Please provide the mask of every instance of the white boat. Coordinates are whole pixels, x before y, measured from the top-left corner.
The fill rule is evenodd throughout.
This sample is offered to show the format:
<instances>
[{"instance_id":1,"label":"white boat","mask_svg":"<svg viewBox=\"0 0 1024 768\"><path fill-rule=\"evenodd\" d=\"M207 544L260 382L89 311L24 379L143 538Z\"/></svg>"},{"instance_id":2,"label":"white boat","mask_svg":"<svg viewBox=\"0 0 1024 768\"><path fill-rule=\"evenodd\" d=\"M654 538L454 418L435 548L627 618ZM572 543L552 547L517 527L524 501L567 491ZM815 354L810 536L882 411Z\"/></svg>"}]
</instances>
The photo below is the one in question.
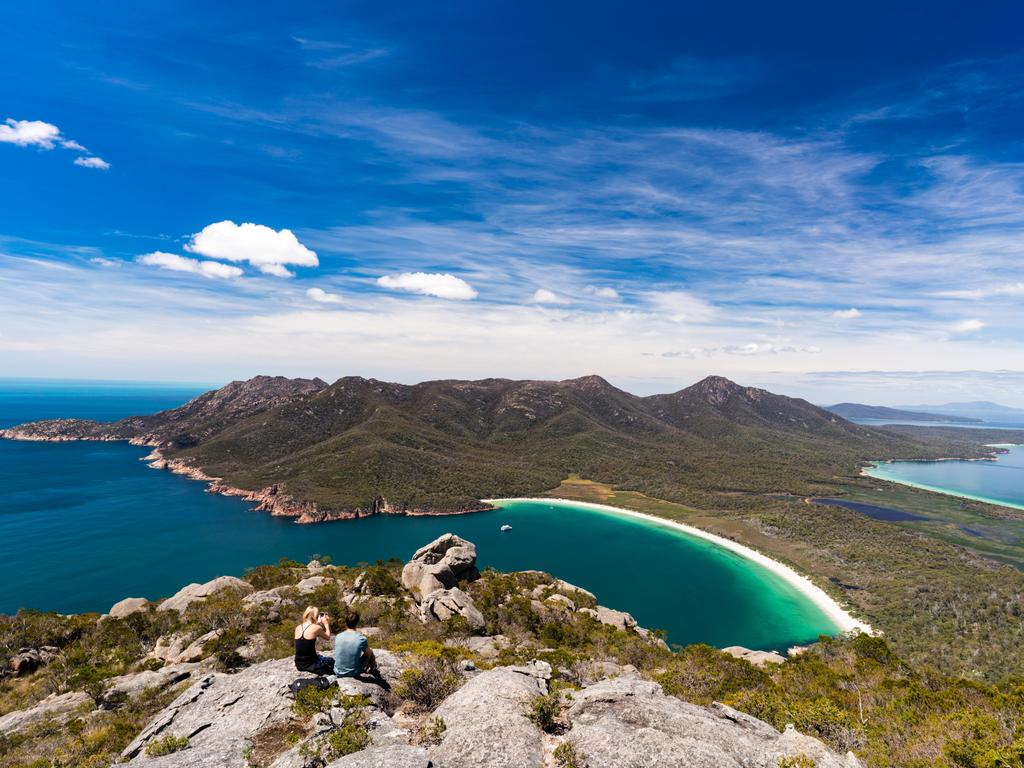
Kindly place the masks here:
<instances>
[{"instance_id":1,"label":"white boat","mask_svg":"<svg viewBox=\"0 0 1024 768\"><path fill-rule=\"evenodd\" d=\"M512 530L512 526L507 524L505 524L500 527L500 531L504 532Z\"/></svg>"}]
</instances>

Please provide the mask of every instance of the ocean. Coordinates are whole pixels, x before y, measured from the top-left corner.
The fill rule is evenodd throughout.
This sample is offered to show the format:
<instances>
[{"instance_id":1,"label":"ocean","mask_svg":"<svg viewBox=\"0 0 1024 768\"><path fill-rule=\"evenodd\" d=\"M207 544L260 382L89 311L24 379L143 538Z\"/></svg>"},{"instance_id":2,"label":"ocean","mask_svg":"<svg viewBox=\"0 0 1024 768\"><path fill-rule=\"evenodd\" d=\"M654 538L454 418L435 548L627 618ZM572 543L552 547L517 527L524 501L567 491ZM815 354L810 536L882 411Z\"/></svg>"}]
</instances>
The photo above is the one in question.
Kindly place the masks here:
<instances>
[{"instance_id":1,"label":"ocean","mask_svg":"<svg viewBox=\"0 0 1024 768\"><path fill-rule=\"evenodd\" d=\"M667 630L669 642L782 650L836 631L831 621L807 598L763 568L715 545L645 521L541 502L517 502L497 511L445 517L378 517L304 527L257 511L243 501L205 492L204 485L172 473L150 469L140 459L148 450L123 443L37 443L0 440L0 485L5 503L0 511L0 613L10 613L22 607L65 612L103 611L125 596L157 597L170 595L184 585L224 574L242 575L247 568L288 557L303 561L325 554L341 565L395 558L407 559L417 548L449 530L476 543L480 565L506 570L542 569L594 592L603 605L631 612L643 626ZM110 419L176 407L210 386L0 380L0 427L40 418L79 417Z\"/></svg>"}]
</instances>

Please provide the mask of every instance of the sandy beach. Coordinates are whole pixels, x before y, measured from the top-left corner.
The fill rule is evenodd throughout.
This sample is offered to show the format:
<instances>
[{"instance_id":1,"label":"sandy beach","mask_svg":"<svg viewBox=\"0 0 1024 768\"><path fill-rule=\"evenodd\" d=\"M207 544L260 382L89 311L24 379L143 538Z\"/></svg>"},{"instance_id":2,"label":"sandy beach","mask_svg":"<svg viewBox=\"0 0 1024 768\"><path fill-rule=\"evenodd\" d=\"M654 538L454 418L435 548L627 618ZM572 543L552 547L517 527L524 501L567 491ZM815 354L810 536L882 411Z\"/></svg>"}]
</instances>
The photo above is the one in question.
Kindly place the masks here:
<instances>
[{"instance_id":1,"label":"sandy beach","mask_svg":"<svg viewBox=\"0 0 1024 768\"><path fill-rule=\"evenodd\" d=\"M708 541L733 552L761 566L791 585L818 607L843 633L858 631L875 634L870 625L854 617L825 592L808 578L786 565L742 544L692 526L652 515L610 505L543 497L521 497L502 499L483 499L485 503L499 505L503 502L528 501L542 502L557 506L561 505L582 507L635 518L659 525L675 529L688 535Z\"/></svg>"}]
</instances>

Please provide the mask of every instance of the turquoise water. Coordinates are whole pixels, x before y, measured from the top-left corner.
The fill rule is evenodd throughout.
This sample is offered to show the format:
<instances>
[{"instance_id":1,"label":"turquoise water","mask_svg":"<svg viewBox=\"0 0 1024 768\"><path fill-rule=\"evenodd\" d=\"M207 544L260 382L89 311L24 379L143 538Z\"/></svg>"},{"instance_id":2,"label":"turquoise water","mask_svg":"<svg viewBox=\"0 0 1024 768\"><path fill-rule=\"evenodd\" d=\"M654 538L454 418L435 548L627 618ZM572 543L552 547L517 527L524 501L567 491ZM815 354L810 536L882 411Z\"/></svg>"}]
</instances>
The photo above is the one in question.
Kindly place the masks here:
<instances>
[{"instance_id":1,"label":"turquoise water","mask_svg":"<svg viewBox=\"0 0 1024 768\"><path fill-rule=\"evenodd\" d=\"M542 502L515 502L500 510L453 517L378 517L307 527L257 512L239 500L206 493L203 485L171 473L153 470L138 460L147 450L120 443L28 443L0 441L0 481L4 502L0 510L0 612L11 612L22 606L65 612L104 610L124 596L156 597L171 594L183 585L290 557L304 561L315 554L329 555L338 563L352 564L396 557L407 559L416 548L448 530L476 542L481 564L505 570L539 568L594 591L604 605L632 612L643 625L668 630L670 641L781 650L836 630L830 620L792 587L733 553L660 525L576 507L553 506ZM197 392L197 388L136 386L127 388L30 386L0 382L0 426L43 417L78 415L109 418L175 406ZM514 526L508 533L498 531L503 522Z\"/></svg>"},{"instance_id":2,"label":"turquoise water","mask_svg":"<svg viewBox=\"0 0 1024 768\"><path fill-rule=\"evenodd\" d=\"M1009 453L999 455L996 461L957 461L880 463L866 471L870 476L921 488L988 502L1024 509L1024 446L1007 446Z\"/></svg>"}]
</instances>

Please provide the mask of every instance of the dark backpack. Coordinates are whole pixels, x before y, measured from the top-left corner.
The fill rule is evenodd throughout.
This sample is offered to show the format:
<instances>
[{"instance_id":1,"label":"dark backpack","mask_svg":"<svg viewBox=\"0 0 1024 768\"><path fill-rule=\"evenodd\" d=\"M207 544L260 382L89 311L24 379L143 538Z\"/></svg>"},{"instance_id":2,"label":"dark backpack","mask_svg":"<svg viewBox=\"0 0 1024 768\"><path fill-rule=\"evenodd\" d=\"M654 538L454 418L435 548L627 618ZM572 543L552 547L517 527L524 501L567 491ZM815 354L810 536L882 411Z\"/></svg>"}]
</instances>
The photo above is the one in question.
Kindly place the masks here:
<instances>
[{"instance_id":1,"label":"dark backpack","mask_svg":"<svg viewBox=\"0 0 1024 768\"><path fill-rule=\"evenodd\" d=\"M331 683L323 676L314 677L300 678L292 682L288 687L293 697L303 690L309 687L314 687L318 690L324 690L330 687Z\"/></svg>"}]
</instances>

